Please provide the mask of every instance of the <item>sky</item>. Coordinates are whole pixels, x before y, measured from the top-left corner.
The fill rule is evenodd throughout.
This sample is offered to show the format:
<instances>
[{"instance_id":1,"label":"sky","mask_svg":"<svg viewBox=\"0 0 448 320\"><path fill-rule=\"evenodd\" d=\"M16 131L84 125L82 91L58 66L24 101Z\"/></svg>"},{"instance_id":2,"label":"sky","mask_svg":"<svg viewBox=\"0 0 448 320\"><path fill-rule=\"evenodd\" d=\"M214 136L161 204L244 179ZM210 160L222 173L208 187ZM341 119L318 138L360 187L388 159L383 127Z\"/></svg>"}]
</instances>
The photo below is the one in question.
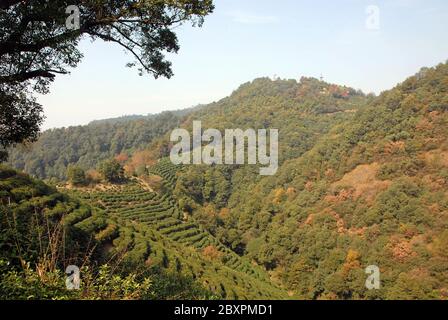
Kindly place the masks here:
<instances>
[{"instance_id":1,"label":"sky","mask_svg":"<svg viewBox=\"0 0 448 320\"><path fill-rule=\"evenodd\" d=\"M126 63L132 61L132 57L116 46L99 41L93 42L86 40L81 42L80 48L84 55L83 61L68 75L59 75L51 86L49 94L37 98L43 106L46 119L42 129L85 124L93 120L136 114L152 114L167 110L174 110L217 101L229 95L243 83L265 76L299 80L301 76L323 77L325 81L376 93L390 89L425 66L433 66L448 60L448 1L443 0L232 0L215 0L215 12L206 17L203 28L194 28L188 24L176 29L181 49L177 55L169 55L175 76L170 79L160 78L156 80L148 75L140 77L136 69L125 68Z\"/></svg>"}]
</instances>

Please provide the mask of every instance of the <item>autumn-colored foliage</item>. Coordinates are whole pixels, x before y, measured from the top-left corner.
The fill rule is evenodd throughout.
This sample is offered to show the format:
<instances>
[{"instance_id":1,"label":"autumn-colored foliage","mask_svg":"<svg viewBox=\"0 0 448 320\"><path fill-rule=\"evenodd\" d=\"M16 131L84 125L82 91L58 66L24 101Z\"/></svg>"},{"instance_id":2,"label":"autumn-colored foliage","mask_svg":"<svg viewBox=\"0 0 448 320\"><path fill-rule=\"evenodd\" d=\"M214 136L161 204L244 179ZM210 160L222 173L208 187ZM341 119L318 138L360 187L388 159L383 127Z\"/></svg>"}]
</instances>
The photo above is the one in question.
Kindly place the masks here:
<instances>
[{"instance_id":1,"label":"autumn-colored foliage","mask_svg":"<svg viewBox=\"0 0 448 320\"><path fill-rule=\"evenodd\" d=\"M211 261L215 261L219 260L222 256L222 254L215 246L211 245L209 245L203 249L202 253L205 258Z\"/></svg>"},{"instance_id":2,"label":"autumn-colored foliage","mask_svg":"<svg viewBox=\"0 0 448 320\"><path fill-rule=\"evenodd\" d=\"M97 183L101 181L101 174L95 169L90 169L86 172L86 176L88 180L94 183Z\"/></svg>"},{"instance_id":3,"label":"autumn-colored foliage","mask_svg":"<svg viewBox=\"0 0 448 320\"><path fill-rule=\"evenodd\" d=\"M343 273L346 274L352 270L355 269L359 269L360 267L360 263L359 258L360 260L360 254L356 250L350 249L349 249L346 257L345 262L343 265Z\"/></svg>"},{"instance_id":4,"label":"autumn-colored foliage","mask_svg":"<svg viewBox=\"0 0 448 320\"><path fill-rule=\"evenodd\" d=\"M129 175L137 174L138 175L144 174L145 172L146 167L152 165L157 162L156 161L156 155L154 155L154 153L149 150L141 150L143 151L138 151L134 153L130 159L127 162L124 168L125 168L126 173Z\"/></svg>"},{"instance_id":5,"label":"autumn-colored foliage","mask_svg":"<svg viewBox=\"0 0 448 320\"><path fill-rule=\"evenodd\" d=\"M127 160L128 162L129 157L126 153L121 153L115 156L115 160L117 160L122 166Z\"/></svg>"}]
</instances>

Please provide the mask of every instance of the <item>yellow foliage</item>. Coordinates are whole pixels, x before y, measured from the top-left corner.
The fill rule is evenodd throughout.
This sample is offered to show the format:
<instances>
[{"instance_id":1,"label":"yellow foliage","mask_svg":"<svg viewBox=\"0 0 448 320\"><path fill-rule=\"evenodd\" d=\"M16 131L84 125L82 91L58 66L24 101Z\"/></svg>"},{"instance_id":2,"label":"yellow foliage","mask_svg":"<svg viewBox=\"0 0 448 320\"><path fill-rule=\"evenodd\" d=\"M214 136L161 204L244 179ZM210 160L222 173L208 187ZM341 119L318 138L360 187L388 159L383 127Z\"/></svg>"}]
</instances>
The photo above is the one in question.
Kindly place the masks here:
<instances>
[{"instance_id":1,"label":"yellow foliage","mask_svg":"<svg viewBox=\"0 0 448 320\"><path fill-rule=\"evenodd\" d=\"M285 190L282 188L277 188L279 189L275 189L274 194L273 204L277 204L281 203L285 194Z\"/></svg>"},{"instance_id":2,"label":"yellow foliage","mask_svg":"<svg viewBox=\"0 0 448 320\"><path fill-rule=\"evenodd\" d=\"M297 194L297 190L295 188L291 187L290 187L286 190L286 194L290 200L294 198Z\"/></svg>"},{"instance_id":3,"label":"yellow foliage","mask_svg":"<svg viewBox=\"0 0 448 320\"><path fill-rule=\"evenodd\" d=\"M361 266L359 261L360 255L356 250L350 249L349 249L347 253L346 260L343 266L343 273L346 274L352 270L355 269L360 268Z\"/></svg>"}]
</instances>

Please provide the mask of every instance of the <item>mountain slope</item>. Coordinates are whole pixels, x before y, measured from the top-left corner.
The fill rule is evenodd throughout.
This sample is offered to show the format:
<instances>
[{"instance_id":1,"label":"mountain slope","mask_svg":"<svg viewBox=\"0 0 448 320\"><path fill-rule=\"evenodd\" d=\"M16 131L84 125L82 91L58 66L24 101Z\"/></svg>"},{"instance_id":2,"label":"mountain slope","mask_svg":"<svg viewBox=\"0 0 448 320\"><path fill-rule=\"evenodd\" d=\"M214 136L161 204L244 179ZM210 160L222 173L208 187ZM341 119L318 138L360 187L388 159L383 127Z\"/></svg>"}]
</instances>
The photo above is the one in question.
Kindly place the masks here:
<instances>
[{"instance_id":1,"label":"mountain slope","mask_svg":"<svg viewBox=\"0 0 448 320\"><path fill-rule=\"evenodd\" d=\"M95 232L113 253L123 252L129 266L154 266L193 277L215 294L231 298L283 298L286 291L298 297L312 299L446 299L448 295L448 128L448 63L432 68L425 68L393 89L382 93L379 97L367 96L352 89L306 78L300 81L259 79L242 86L230 96L189 114L176 124L190 130L194 120L202 120L202 128L216 128L220 130L231 128L278 128L280 132L280 166L276 175L262 178L254 166L212 166L192 165L178 169L166 159L147 164L146 172L124 184L100 190L103 185L71 192L99 209L99 213L77 224L86 232ZM170 145L168 130L154 137L145 147L160 156L166 155ZM367 290L365 268L372 265L378 266L381 273L381 286L379 290Z\"/></svg>"},{"instance_id":2,"label":"mountain slope","mask_svg":"<svg viewBox=\"0 0 448 320\"><path fill-rule=\"evenodd\" d=\"M280 161L299 156L313 146L319 136L327 132L334 125L352 117L355 111L363 107L367 102L373 98L351 88L328 83L312 78L301 78L299 82L295 80L272 80L268 78L260 78L242 85L228 97L209 105L205 108L189 115L183 126L190 129L192 121L201 119L203 128L215 128L221 131L227 129L238 128L245 129L250 128L255 129L274 128L279 129Z\"/></svg>"},{"instance_id":3,"label":"mountain slope","mask_svg":"<svg viewBox=\"0 0 448 320\"><path fill-rule=\"evenodd\" d=\"M268 276L263 270L240 257L220 243L194 221L187 221L182 218L176 204L169 191L157 193L149 189L147 185L138 180L134 180L123 185L93 190L89 189L71 191L72 194L104 210L104 214L114 221L115 226L125 226L131 230L116 228L114 239L107 236L113 247L112 252L119 252L125 248L134 248L124 258L132 257L136 268L148 267L153 268L160 268L180 273L198 280L209 290L219 296L229 299L255 299L259 298L278 299L283 299L287 297L286 292L272 284ZM167 167L175 175L176 168L169 162L163 161L151 169L158 172L163 171L166 178Z\"/></svg>"},{"instance_id":4,"label":"mountain slope","mask_svg":"<svg viewBox=\"0 0 448 320\"><path fill-rule=\"evenodd\" d=\"M234 169L229 179L212 168L190 168L180 178L177 186L179 198L189 202L193 217L204 220L206 225L218 238L241 254L253 259L270 270L273 277L281 279L286 287L307 298L356 299L366 298L403 299L446 298L448 285L447 260L446 249L448 245L448 128L448 64L442 64L434 68L424 69L395 88L384 93L359 110L354 117L332 127L327 134L320 136L311 148L299 157L287 157L274 177L256 178L256 172L247 167ZM183 192L185 185L189 185L189 190L204 190L217 175L232 185L225 202L204 200L188 192ZM367 277L363 270L370 265L377 265L381 272L382 285L380 290L367 290L364 284ZM226 212L225 218L221 218L222 206ZM213 218L203 218L211 216L206 212L214 212Z\"/></svg>"},{"instance_id":5,"label":"mountain slope","mask_svg":"<svg viewBox=\"0 0 448 320\"><path fill-rule=\"evenodd\" d=\"M94 208L25 175L4 167L0 167L0 223L2 231L0 265L2 272L0 279L1 297L5 299L22 299L32 294L36 299L71 298L140 298L169 299L176 298L195 299L211 296L232 299L252 299L256 298L285 299L287 293L272 284L264 273L219 244L216 240L193 223L180 222L174 213L175 208L166 196L145 190L137 181L120 186L111 186L106 192L74 190L70 192L102 208ZM76 294L65 290L65 278L61 271L68 265L86 266L90 267L81 271L83 290ZM106 282L112 275L115 282L108 284L100 282L102 278L91 284L89 278L103 277ZM190 230L195 230L205 241L187 235ZM142 274L151 279L152 286L144 291L146 281ZM105 285L109 285L107 293L95 292ZM205 249L218 247L217 255ZM113 273L101 274L110 269L107 264L111 265ZM36 272L30 269L36 265ZM28 281L28 286L20 287Z\"/></svg>"}]
</instances>

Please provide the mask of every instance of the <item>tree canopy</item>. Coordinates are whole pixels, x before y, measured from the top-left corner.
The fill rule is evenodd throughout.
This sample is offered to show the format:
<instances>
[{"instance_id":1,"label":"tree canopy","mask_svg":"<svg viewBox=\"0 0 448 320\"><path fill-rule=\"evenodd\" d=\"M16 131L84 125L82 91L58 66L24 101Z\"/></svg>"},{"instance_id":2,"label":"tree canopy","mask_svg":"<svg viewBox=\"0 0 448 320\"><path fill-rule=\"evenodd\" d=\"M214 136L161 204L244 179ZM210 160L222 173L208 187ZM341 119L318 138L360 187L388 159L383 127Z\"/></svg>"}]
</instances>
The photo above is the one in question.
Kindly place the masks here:
<instances>
[{"instance_id":1,"label":"tree canopy","mask_svg":"<svg viewBox=\"0 0 448 320\"><path fill-rule=\"evenodd\" d=\"M48 93L49 86L57 74L67 74L69 69L76 67L83 57L77 46L80 41L89 36L93 41L98 39L119 45L132 55L134 59L127 64L128 67L136 67L140 75L149 74L157 78L161 76L169 78L173 75L171 64L165 57L166 52L177 53L179 49L178 39L172 28L186 22L191 22L193 26L201 26L205 16L214 10L212 0L113 0L43 0L21 1L8 0L0 3L0 129L1 135L0 148L3 149L27 139L34 140L37 135L39 126L43 119L42 110L31 95L33 91L43 94ZM75 14L79 13L79 25L75 28L68 28L66 23L70 16L69 6L77 8ZM1 155L4 160L5 154L4 150Z\"/></svg>"},{"instance_id":2,"label":"tree canopy","mask_svg":"<svg viewBox=\"0 0 448 320\"><path fill-rule=\"evenodd\" d=\"M110 160L99 163L98 170L105 180L109 182L118 182L124 179L124 171L120 164L117 160L113 159L114 160Z\"/></svg>"}]
</instances>

